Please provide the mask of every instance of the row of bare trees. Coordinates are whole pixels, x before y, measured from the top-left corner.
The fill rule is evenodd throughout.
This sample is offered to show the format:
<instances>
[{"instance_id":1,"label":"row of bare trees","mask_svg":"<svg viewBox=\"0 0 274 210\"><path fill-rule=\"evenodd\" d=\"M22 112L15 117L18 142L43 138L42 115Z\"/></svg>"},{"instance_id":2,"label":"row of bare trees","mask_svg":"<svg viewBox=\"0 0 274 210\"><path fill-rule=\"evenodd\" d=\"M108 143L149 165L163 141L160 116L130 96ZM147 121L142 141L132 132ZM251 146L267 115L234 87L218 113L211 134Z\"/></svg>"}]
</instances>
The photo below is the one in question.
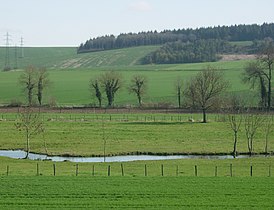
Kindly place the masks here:
<instances>
[{"instance_id":1,"label":"row of bare trees","mask_svg":"<svg viewBox=\"0 0 274 210\"><path fill-rule=\"evenodd\" d=\"M103 74L96 78L91 79L89 84L90 88L91 94L97 98L99 106L100 108L102 105L102 98L103 92L105 93L108 101L108 105L109 107L113 106L114 101L117 91L121 89L122 83L122 75L116 72L111 71L113 72L107 72ZM136 75L132 77L131 82L128 88L129 93L131 93L135 94L138 100L139 107L140 106L142 106L142 98L145 93L147 89L147 80L145 76L141 75Z\"/></svg>"},{"instance_id":2,"label":"row of bare trees","mask_svg":"<svg viewBox=\"0 0 274 210\"><path fill-rule=\"evenodd\" d=\"M244 127L244 130L247 142L247 146L250 157L253 154L254 150L254 140L258 129L260 129L264 130L265 136L265 143L264 154L268 154L269 135L273 130L273 120L271 116L267 114L251 113L242 113L236 112L238 113L232 113L228 114L229 123L234 135L233 152L232 152L234 157L238 156L237 155L237 151L238 135L243 123Z\"/></svg>"}]
</instances>

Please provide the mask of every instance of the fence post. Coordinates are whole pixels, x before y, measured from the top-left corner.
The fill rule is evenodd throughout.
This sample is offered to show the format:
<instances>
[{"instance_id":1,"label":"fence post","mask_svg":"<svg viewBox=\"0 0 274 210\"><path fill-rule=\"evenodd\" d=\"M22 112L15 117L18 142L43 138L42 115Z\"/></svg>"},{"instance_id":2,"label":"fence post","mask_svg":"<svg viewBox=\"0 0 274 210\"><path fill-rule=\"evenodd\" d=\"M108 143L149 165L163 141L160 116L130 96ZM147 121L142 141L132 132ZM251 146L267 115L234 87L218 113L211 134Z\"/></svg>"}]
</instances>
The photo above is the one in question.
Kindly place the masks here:
<instances>
[{"instance_id":1,"label":"fence post","mask_svg":"<svg viewBox=\"0 0 274 210\"><path fill-rule=\"evenodd\" d=\"M217 177L217 166L215 166L215 177Z\"/></svg>"},{"instance_id":2,"label":"fence post","mask_svg":"<svg viewBox=\"0 0 274 210\"><path fill-rule=\"evenodd\" d=\"M53 164L53 174L55 177L56 173L56 166L57 165Z\"/></svg>"},{"instance_id":3,"label":"fence post","mask_svg":"<svg viewBox=\"0 0 274 210\"><path fill-rule=\"evenodd\" d=\"M179 168L177 164L176 169L176 176L178 176L179 172Z\"/></svg>"},{"instance_id":4,"label":"fence post","mask_svg":"<svg viewBox=\"0 0 274 210\"><path fill-rule=\"evenodd\" d=\"M108 176L112 175L111 174L111 168L109 164L108 166Z\"/></svg>"},{"instance_id":5,"label":"fence post","mask_svg":"<svg viewBox=\"0 0 274 210\"><path fill-rule=\"evenodd\" d=\"M232 168L232 164L230 164L230 175L232 178L233 174L232 171L233 173Z\"/></svg>"},{"instance_id":6,"label":"fence post","mask_svg":"<svg viewBox=\"0 0 274 210\"><path fill-rule=\"evenodd\" d=\"M147 176L147 165L145 163L145 176Z\"/></svg>"},{"instance_id":7,"label":"fence post","mask_svg":"<svg viewBox=\"0 0 274 210\"><path fill-rule=\"evenodd\" d=\"M123 164L121 164L121 171L123 177L124 175L124 171Z\"/></svg>"},{"instance_id":8,"label":"fence post","mask_svg":"<svg viewBox=\"0 0 274 210\"><path fill-rule=\"evenodd\" d=\"M164 176L164 167L162 163L161 166L161 175Z\"/></svg>"},{"instance_id":9,"label":"fence post","mask_svg":"<svg viewBox=\"0 0 274 210\"><path fill-rule=\"evenodd\" d=\"M39 164L37 162L37 171L36 175L39 176Z\"/></svg>"},{"instance_id":10,"label":"fence post","mask_svg":"<svg viewBox=\"0 0 274 210\"><path fill-rule=\"evenodd\" d=\"M76 176L78 176L78 171L79 167L78 169L78 164L76 164Z\"/></svg>"},{"instance_id":11,"label":"fence post","mask_svg":"<svg viewBox=\"0 0 274 210\"><path fill-rule=\"evenodd\" d=\"M9 165L7 165L7 170L6 174L8 177L9 173Z\"/></svg>"},{"instance_id":12,"label":"fence post","mask_svg":"<svg viewBox=\"0 0 274 210\"><path fill-rule=\"evenodd\" d=\"M93 164L92 172L92 176L95 176L95 166Z\"/></svg>"},{"instance_id":13,"label":"fence post","mask_svg":"<svg viewBox=\"0 0 274 210\"><path fill-rule=\"evenodd\" d=\"M195 176L198 176L198 169L196 164L195 167Z\"/></svg>"},{"instance_id":14,"label":"fence post","mask_svg":"<svg viewBox=\"0 0 274 210\"><path fill-rule=\"evenodd\" d=\"M253 174L253 168L251 164L250 169L250 175L252 178Z\"/></svg>"}]
</instances>

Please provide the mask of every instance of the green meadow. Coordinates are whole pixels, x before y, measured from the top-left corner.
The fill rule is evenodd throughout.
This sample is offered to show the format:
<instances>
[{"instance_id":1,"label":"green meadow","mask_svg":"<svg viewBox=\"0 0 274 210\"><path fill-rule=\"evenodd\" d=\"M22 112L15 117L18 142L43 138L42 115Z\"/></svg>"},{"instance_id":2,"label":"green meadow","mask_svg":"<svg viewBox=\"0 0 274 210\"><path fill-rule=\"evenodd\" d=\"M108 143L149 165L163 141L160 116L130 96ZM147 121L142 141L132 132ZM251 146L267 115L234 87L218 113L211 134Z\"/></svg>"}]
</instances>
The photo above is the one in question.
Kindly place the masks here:
<instances>
[{"instance_id":1,"label":"green meadow","mask_svg":"<svg viewBox=\"0 0 274 210\"><path fill-rule=\"evenodd\" d=\"M112 208L123 209L133 209L137 208L148 209L273 209L274 205L273 178L229 178L225 177L219 178L205 178L159 177L147 178L133 177L94 177L90 178L84 177L1 177L0 200L1 209L44 209L48 208L67 209L79 208L96 209L108 209Z\"/></svg>"},{"instance_id":2,"label":"green meadow","mask_svg":"<svg viewBox=\"0 0 274 210\"><path fill-rule=\"evenodd\" d=\"M253 90L250 90L248 85L242 83L242 73L247 61L231 61L227 62L206 63L196 64L161 65L144 65L127 66L105 67L95 68L97 67L74 70L49 70L49 76L51 83L45 93L44 102L45 104L54 103L60 106L74 106L96 104L97 102L95 98L91 96L89 89L89 80L103 74L103 72L113 70L118 71L122 75L123 83L121 90L120 89L115 97L115 106L137 105L137 100L135 96L128 93L127 87L133 75L141 74L147 77L148 83L147 93L145 95L143 101L147 106L153 106L153 104L159 104L163 103L170 104L174 106L176 105L175 83L178 77L182 78L185 84L189 81L190 78L209 65L214 66L224 73L225 78L230 82L230 86L228 92L237 94L249 101L251 104L256 103L257 92ZM3 72L0 73L0 104L10 104L15 101L24 103L25 99L22 89L18 83L18 78L22 72L20 71ZM106 97L104 97L103 104L106 104Z\"/></svg>"},{"instance_id":3,"label":"green meadow","mask_svg":"<svg viewBox=\"0 0 274 210\"><path fill-rule=\"evenodd\" d=\"M45 133L34 136L31 140L31 151L38 153L47 153L51 155L92 156L102 156L104 153L104 139L106 142L105 150L107 155L132 154L140 153L147 154L178 154L176 153L218 154L223 153L227 154L233 151L234 134L231 129L226 115L218 114L209 114L208 118L209 123L201 123L201 114L99 114L85 113L73 114L43 113L43 117L45 124ZM3 113L1 117L0 126L0 149L25 149L25 133L17 131L15 127L16 113L12 114L7 114ZM259 128L254 138L254 153L260 153L264 152L265 144L265 132L264 128ZM248 153L247 140L245 134L244 124L242 124L239 134L237 149L239 153ZM269 138L269 152L273 153L274 149L273 132L271 132ZM188 118L193 118L195 122L188 122Z\"/></svg>"}]
</instances>

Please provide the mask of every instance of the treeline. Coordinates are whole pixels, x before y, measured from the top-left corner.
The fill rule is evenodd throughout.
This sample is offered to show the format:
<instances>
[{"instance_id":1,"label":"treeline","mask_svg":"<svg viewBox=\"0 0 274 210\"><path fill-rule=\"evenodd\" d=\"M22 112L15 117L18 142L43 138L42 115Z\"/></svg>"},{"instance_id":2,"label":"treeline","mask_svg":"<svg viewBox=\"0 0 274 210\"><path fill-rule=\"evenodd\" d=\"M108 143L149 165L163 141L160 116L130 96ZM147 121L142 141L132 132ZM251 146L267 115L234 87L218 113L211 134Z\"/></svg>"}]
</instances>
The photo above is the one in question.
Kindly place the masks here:
<instances>
[{"instance_id":1,"label":"treeline","mask_svg":"<svg viewBox=\"0 0 274 210\"><path fill-rule=\"evenodd\" d=\"M165 44L160 48L144 57L141 62L143 64L164 64L185 63L208 62L218 61L221 57L217 54L233 52L236 51L235 46L229 44L229 42L220 40L215 40L209 39L211 40L198 40L191 42L185 43L181 41L171 42Z\"/></svg>"},{"instance_id":2,"label":"treeline","mask_svg":"<svg viewBox=\"0 0 274 210\"><path fill-rule=\"evenodd\" d=\"M178 41L185 42L192 42L196 40L207 39L213 39L231 41L248 41L261 40L268 37L274 39L274 23L269 24L265 23L261 25L254 24L250 25L244 25L222 26L190 29L167 30L160 32L154 31L134 33L121 34L116 37L113 35L109 35L88 39L85 43L81 43L78 49L78 53L107 50L139 46L150 45L160 45L164 44L168 42L174 42Z\"/></svg>"}]
</instances>

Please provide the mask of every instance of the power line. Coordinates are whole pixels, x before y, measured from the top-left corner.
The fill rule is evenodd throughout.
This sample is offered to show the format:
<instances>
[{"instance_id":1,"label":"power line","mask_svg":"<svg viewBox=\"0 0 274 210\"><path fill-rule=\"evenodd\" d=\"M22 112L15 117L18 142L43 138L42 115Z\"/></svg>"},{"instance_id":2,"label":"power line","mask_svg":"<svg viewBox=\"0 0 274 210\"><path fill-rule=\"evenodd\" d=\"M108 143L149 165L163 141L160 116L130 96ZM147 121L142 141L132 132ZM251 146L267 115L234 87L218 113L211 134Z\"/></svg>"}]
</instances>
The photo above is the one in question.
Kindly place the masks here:
<instances>
[{"instance_id":1,"label":"power line","mask_svg":"<svg viewBox=\"0 0 274 210\"><path fill-rule=\"evenodd\" d=\"M23 44L24 46L24 41L23 37L21 37L20 44L20 49L21 53L20 58L24 58L24 49Z\"/></svg>"},{"instance_id":2,"label":"power line","mask_svg":"<svg viewBox=\"0 0 274 210\"><path fill-rule=\"evenodd\" d=\"M9 47L9 44L11 40L10 37L12 36L7 32L5 36L6 46L6 52L5 61L5 65L4 70L6 71L11 70L10 63Z\"/></svg>"}]
</instances>

